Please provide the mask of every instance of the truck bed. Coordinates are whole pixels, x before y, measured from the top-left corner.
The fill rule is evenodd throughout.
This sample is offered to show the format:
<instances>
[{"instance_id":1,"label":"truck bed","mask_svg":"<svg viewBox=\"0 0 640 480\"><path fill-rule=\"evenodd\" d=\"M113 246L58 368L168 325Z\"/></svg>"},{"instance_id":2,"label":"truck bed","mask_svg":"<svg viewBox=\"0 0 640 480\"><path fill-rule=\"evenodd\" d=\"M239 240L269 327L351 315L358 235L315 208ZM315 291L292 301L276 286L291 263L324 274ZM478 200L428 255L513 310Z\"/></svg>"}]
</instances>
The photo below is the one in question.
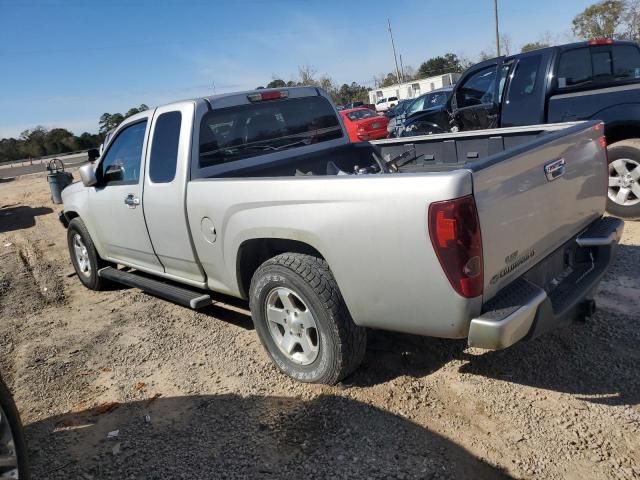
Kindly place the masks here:
<instances>
[{"instance_id":1,"label":"truck bed","mask_svg":"<svg viewBox=\"0 0 640 480\"><path fill-rule=\"evenodd\" d=\"M484 163L478 162L493 157L498 161L525 148L530 149L559 135L565 135L567 129L580 123L566 123L506 128L410 137L382 140L371 142L379 151L386 162L397 157L401 165L400 172L434 172L454 170L463 166L472 166L479 167Z\"/></svg>"},{"instance_id":2,"label":"truck bed","mask_svg":"<svg viewBox=\"0 0 640 480\"><path fill-rule=\"evenodd\" d=\"M580 122L495 129L400 138L348 144L322 150L312 154L294 155L284 153L281 158L265 160L259 157L249 165L216 177L248 178L265 177L318 176L353 174L355 169L375 166L380 161L388 162L395 159L399 167L398 173L446 172L464 167L479 168L483 165L483 161L491 158L500 161L524 148L529 149L554 138L566 134L568 128L581 124Z\"/></svg>"}]
</instances>

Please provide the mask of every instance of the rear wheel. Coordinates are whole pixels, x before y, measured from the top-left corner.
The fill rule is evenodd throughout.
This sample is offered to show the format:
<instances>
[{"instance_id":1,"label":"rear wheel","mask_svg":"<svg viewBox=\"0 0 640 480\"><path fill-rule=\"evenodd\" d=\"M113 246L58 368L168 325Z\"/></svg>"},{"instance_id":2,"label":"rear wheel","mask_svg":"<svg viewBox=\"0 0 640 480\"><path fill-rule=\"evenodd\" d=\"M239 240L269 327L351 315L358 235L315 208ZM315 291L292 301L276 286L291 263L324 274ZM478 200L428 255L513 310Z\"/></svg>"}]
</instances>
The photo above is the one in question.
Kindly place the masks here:
<instances>
[{"instance_id":1,"label":"rear wheel","mask_svg":"<svg viewBox=\"0 0 640 480\"><path fill-rule=\"evenodd\" d=\"M294 379L305 382L333 384L344 378L359 366L365 353L366 343L366 330L354 324L352 320L333 276L324 260L304 254L288 253L270 259L257 269L252 279L250 291L250 304L254 325L261 341L272 360L281 371Z\"/></svg>"},{"instance_id":2,"label":"rear wheel","mask_svg":"<svg viewBox=\"0 0 640 480\"><path fill-rule=\"evenodd\" d=\"M0 479L17 479L24 480L29 478L29 474L27 456L27 450L22 428L20 417L10 392L2 380L0 378Z\"/></svg>"},{"instance_id":3,"label":"rear wheel","mask_svg":"<svg viewBox=\"0 0 640 480\"><path fill-rule=\"evenodd\" d=\"M608 147L609 166L607 210L610 214L626 219L640 218L640 140L632 139L614 143Z\"/></svg>"}]
</instances>

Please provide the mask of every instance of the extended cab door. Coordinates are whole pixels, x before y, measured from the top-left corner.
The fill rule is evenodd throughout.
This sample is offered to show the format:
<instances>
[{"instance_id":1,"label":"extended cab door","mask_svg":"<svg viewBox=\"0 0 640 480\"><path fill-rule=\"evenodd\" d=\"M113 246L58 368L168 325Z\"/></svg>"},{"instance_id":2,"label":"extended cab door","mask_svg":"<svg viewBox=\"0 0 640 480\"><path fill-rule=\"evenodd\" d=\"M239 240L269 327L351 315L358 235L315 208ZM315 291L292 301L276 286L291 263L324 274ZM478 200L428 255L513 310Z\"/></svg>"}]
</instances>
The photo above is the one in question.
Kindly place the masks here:
<instances>
[{"instance_id":1,"label":"extended cab door","mask_svg":"<svg viewBox=\"0 0 640 480\"><path fill-rule=\"evenodd\" d=\"M118 128L96 168L97 185L88 190L89 209L91 216L90 222L103 251L101 253L106 259L134 267L139 267L155 271L162 270L162 266L155 254L147 231L143 211L143 189L144 153L146 149L148 132L153 111L148 111L128 119Z\"/></svg>"},{"instance_id":2,"label":"extended cab door","mask_svg":"<svg viewBox=\"0 0 640 480\"><path fill-rule=\"evenodd\" d=\"M498 121L500 98L508 70L503 72L502 59L491 62L486 62L468 71L456 87L452 99L452 107L454 122L459 130L473 130L499 127Z\"/></svg>"},{"instance_id":3,"label":"extended cab door","mask_svg":"<svg viewBox=\"0 0 640 480\"><path fill-rule=\"evenodd\" d=\"M195 102L189 101L169 105L157 108L152 121L144 187L144 212L150 237L156 254L164 267L165 274L199 286L204 286L205 276L195 255L185 207L192 139ZM215 235L210 226L203 224L199 230L192 233L196 235L204 235L208 240L213 240Z\"/></svg>"}]
</instances>

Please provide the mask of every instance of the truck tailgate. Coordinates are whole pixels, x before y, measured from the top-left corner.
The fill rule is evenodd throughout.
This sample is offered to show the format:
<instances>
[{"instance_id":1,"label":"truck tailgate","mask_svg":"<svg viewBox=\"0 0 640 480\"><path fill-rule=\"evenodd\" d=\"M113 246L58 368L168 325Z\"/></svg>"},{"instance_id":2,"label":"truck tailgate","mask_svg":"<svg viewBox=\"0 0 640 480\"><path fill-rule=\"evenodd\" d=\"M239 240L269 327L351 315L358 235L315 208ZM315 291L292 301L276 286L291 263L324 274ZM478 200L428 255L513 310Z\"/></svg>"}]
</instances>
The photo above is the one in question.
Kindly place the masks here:
<instances>
[{"instance_id":1,"label":"truck tailgate","mask_svg":"<svg viewBox=\"0 0 640 480\"><path fill-rule=\"evenodd\" d=\"M471 164L474 193L482 232L484 267L484 302L488 300L504 287L541 261L603 214L606 201L607 179L606 151L603 141L603 125L597 122L586 122L544 135L534 141L508 151Z\"/></svg>"}]
</instances>

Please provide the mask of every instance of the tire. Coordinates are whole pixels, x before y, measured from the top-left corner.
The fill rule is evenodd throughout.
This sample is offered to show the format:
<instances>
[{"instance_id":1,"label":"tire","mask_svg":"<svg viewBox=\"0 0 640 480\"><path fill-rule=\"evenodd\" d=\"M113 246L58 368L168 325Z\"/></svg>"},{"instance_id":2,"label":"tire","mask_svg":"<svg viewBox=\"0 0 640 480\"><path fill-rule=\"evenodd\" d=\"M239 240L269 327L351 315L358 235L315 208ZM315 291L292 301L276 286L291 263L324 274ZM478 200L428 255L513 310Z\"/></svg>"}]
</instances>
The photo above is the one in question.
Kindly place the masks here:
<instances>
[{"instance_id":1,"label":"tire","mask_svg":"<svg viewBox=\"0 0 640 480\"><path fill-rule=\"evenodd\" d=\"M608 147L609 177L607 203L607 212L615 216L626 219L640 218L640 139L630 139L614 143Z\"/></svg>"},{"instance_id":2,"label":"tire","mask_svg":"<svg viewBox=\"0 0 640 480\"><path fill-rule=\"evenodd\" d=\"M92 290L102 290L106 287L107 282L98 276L98 270L109 265L99 257L91 238L82 220L78 216L69 222L67 233L67 237L69 253L75 270L78 277L84 286ZM84 252L81 256L77 253L77 249L84 247Z\"/></svg>"},{"instance_id":3,"label":"tire","mask_svg":"<svg viewBox=\"0 0 640 480\"><path fill-rule=\"evenodd\" d=\"M334 278L326 262L322 259L298 253L285 253L268 260L259 267L252 278L249 295L253 322L259 337L270 358L281 371L295 380L312 383L335 384L351 373L360 365L366 351L366 330L353 322ZM298 317L303 325L297 326Z\"/></svg>"},{"instance_id":4,"label":"tire","mask_svg":"<svg viewBox=\"0 0 640 480\"><path fill-rule=\"evenodd\" d=\"M15 478L22 480L28 480L30 476L28 465L27 449L20 417L10 392L2 379L0 379L0 456L6 456L10 450L14 451L16 456L15 465L6 465L0 466L0 477ZM9 475L11 471L18 474L17 477ZM9 445L12 439L13 446Z\"/></svg>"}]
</instances>

